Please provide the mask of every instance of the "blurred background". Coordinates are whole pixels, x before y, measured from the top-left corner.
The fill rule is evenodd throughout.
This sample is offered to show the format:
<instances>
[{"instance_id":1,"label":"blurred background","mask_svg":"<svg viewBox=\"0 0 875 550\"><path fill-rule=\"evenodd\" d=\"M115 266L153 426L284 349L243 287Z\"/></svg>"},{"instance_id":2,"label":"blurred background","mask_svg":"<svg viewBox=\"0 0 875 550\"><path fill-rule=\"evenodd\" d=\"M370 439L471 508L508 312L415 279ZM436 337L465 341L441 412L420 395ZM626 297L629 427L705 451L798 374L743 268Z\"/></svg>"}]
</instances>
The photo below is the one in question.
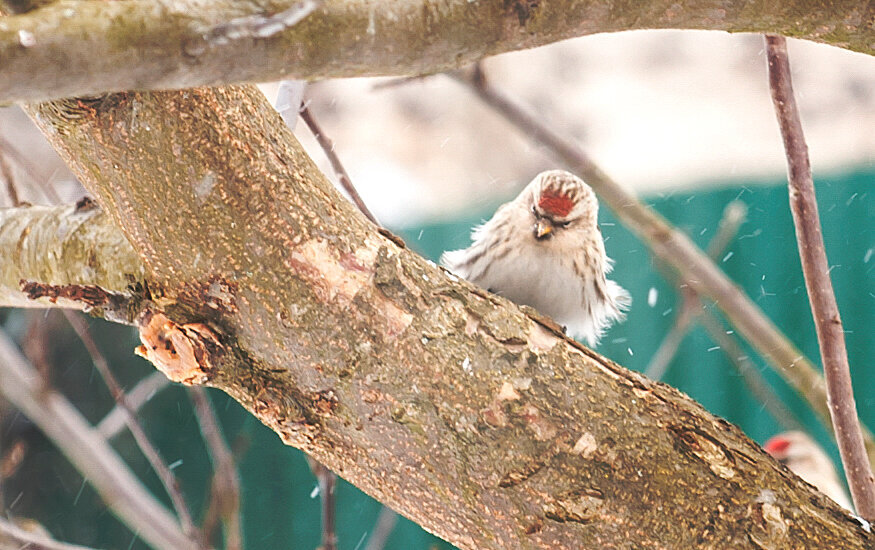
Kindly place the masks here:
<instances>
[{"instance_id":1,"label":"blurred background","mask_svg":"<svg viewBox=\"0 0 875 550\"><path fill-rule=\"evenodd\" d=\"M762 37L703 32L645 31L592 36L488 59L483 64L488 80L559 132L576 140L606 172L706 248L718 231L728 205L744 218L714 257L720 266L816 365L819 355L800 266L787 196L783 150L768 90ZM559 167L557 159L480 102L467 88L444 75L411 80L353 79L314 83L306 88L305 98L367 205L380 220L424 256L436 261L442 251L468 246L468 234L542 170ZM736 336L711 305L692 302L676 289L642 243L602 207L600 219L608 253L616 262L613 278L632 293L633 305L626 322L611 329L596 350L625 366L660 377L741 428L760 444L779 431L804 426L837 462L836 448L822 424L758 355ZM790 41L793 77L812 161L831 272L844 325L860 417L875 427L875 372L866 361L875 353L875 58L821 45ZM110 513L90 485L28 418L0 399L0 504L6 517L32 518L60 540L104 548L148 548L141 540ZM208 392L235 457L241 481L241 515L246 548L317 548L320 535L319 489L304 458L222 393ZM115 403L79 338L59 311L0 310L0 325L20 344L33 365L93 423L98 424ZM154 384L139 413L145 429L177 476L197 521L209 514L210 460L187 392L182 387ZM19 200L37 204L77 201L85 192L19 109L0 109L0 147L6 180L13 179ZM382 506L342 481L335 497L340 550L452 548L403 518L375 527ZM131 352L137 341L131 329L87 319L97 344L125 388L131 390L155 371ZM162 502L170 503L128 431L121 430L111 438L113 447ZM324 153L301 122L294 131L325 173L336 179ZM706 310L708 316L693 316L686 330L678 315ZM265 84L262 89L273 101L277 85ZM0 204L11 205L9 193L0 193Z\"/></svg>"}]
</instances>

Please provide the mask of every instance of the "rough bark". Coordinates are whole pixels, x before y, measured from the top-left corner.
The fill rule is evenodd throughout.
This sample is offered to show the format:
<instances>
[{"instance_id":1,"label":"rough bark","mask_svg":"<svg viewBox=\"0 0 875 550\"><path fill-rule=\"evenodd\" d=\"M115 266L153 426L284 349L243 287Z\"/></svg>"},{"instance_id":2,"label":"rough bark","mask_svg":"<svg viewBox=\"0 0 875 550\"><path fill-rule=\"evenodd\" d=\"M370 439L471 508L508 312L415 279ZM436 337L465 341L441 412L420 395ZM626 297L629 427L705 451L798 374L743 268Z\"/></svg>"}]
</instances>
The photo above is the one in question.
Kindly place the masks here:
<instances>
[{"instance_id":1,"label":"rough bark","mask_svg":"<svg viewBox=\"0 0 875 550\"><path fill-rule=\"evenodd\" d=\"M875 53L874 5L856 0L837 0L820 5L804 0L702 0L680 4L674 0L631 2L560 0L445 0L441 2L398 0L331 0L301 23L261 38L215 39L222 25L243 18L274 14L295 6L296 0L275 0L269 4L231 0L193 1L167 0L62 0L33 2L5 0L0 6L13 13L42 3L39 9L6 18L0 25L0 102L38 100L135 89L166 89L249 81L264 81L285 78L312 79L373 75L406 75L434 72L457 67L488 55L536 46L587 34L637 29L708 29L735 32L766 32L819 41L870 54Z\"/></svg>"},{"instance_id":2,"label":"rough bark","mask_svg":"<svg viewBox=\"0 0 875 550\"><path fill-rule=\"evenodd\" d=\"M368 493L461 548L681 548L872 547L875 535L771 459L735 427L713 416L676 390L643 378L567 339L546 320L455 278L401 246L364 219L321 175L269 104L250 86L177 92L116 94L88 102L63 100L31 107L31 113L87 186L120 225L147 267L152 313L143 317L144 352L177 379L202 382L227 391L290 444L303 450Z\"/></svg>"}]
</instances>

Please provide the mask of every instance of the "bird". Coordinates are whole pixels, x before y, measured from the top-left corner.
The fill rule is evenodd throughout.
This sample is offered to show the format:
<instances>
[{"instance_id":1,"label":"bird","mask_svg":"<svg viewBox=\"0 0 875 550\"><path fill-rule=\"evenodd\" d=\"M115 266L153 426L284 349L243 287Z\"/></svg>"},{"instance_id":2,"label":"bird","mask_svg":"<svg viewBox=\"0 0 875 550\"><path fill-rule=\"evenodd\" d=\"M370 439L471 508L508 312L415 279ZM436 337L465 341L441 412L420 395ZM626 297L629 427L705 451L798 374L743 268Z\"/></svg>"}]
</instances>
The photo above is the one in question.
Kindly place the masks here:
<instances>
[{"instance_id":1,"label":"bird","mask_svg":"<svg viewBox=\"0 0 875 550\"><path fill-rule=\"evenodd\" d=\"M832 461L818 444L806 434L800 431L788 431L776 435L770 438L763 447L767 452L805 481L814 486L838 504L848 510L853 510L850 500L840 482Z\"/></svg>"},{"instance_id":2,"label":"bird","mask_svg":"<svg viewBox=\"0 0 875 550\"><path fill-rule=\"evenodd\" d=\"M591 347L597 345L605 330L614 322L622 321L632 301L629 293L615 282L605 277L612 269L613 261L606 255L603 236L598 225L598 201L594 192L582 179L564 170L550 170L539 174L511 201L501 205L490 219L472 231L469 248L445 252L440 262L453 273L514 302L532 307L563 325L571 336L584 339Z\"/></svg>"}]
</instances>

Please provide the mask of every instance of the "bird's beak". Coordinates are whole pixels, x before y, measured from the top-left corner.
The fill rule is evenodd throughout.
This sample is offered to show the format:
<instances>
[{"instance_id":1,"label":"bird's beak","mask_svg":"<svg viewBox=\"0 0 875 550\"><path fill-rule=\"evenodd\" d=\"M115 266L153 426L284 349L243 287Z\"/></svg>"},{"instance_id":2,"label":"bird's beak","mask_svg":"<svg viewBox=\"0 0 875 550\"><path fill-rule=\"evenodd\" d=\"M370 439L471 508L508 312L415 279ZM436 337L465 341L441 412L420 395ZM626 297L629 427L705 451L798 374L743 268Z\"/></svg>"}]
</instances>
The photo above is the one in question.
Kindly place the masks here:
<instances>
[{"instance_id":1,"label":"bird's beak","mask_svg":"<svg viewBox=\"0 0 875 550\"><path fill-rule=\"evenodd\" d=\"M554 228L552 224L548 220L538 219L534 227L534 235L538 240L542 240L548 238L552 235Z\"/></svg>"}]
</instances>

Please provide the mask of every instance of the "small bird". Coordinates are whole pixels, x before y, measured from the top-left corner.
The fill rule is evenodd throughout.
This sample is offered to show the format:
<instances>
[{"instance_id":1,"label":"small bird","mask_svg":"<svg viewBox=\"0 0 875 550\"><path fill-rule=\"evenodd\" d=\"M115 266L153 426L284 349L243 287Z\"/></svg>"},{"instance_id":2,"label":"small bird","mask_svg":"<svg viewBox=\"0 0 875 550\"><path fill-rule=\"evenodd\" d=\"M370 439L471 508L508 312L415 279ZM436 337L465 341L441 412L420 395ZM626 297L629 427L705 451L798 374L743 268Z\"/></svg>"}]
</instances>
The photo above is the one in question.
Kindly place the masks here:
<instances>
[{"instance_id":1,"label":"small bird","mask_svg":"<svg viewBox=\"0 0 875 550\"><path fill-rule=\"evenodd\" d=\"M552 170L538 174L515 199L499 207L491 219L472 231L472 245L465 249L446 252L441 259L442 264L459 276L522 305L530 306L562 323L572 336L583 338L591 346L595 346L608 326L622 319L631 302L628 292L605 276L611 271L613 261L606 256L603 238L597 223L598 201L593 190L576 175L560 170Z\"/></svg>"},{"instance_id":2,"label":"small bird","mask_svg":"<svg viewBox=\"0 0 875 550\"><path fill-rule=\"evenodd\" d=\"M805 433L798 431L788 431L774 436L767 441L763 447L767 452L805 481L814 486L838 504L848 510L853 510L850 500L840 482L832 461L814 440Z\"/></svg>"}]
</instances>

